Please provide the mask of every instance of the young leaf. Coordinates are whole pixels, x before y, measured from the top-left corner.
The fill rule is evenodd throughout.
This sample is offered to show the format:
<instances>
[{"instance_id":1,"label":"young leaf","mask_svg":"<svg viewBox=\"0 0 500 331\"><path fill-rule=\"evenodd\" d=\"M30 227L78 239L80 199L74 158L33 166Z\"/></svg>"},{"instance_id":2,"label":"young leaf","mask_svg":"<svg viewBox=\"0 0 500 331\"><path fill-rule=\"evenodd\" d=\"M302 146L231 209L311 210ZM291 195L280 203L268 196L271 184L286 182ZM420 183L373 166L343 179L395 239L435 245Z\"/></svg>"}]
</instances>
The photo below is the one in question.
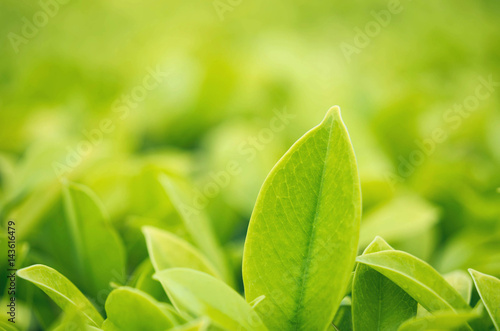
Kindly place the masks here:
<instances>
[{"instance_id":1,"label":"young leaf","mask_svg":"<svg viewBox=\"0 0 500 331\"><path fill-rule=\"evenodd\" d=\"M170 328L174 325L166 309L149 295L139 290L128 287L121 287L111 292L106 301L105 307L107 315L107 318L103 325L103 331L131 331L140 330L163 331Z\"/></svg>"},{"instance_id":2,"label":"young leaf","mask_svg":"<svg viewBox=\"0 0 500 331\"><path fill-rule=\"evenodd\" d=\"M468 330L467 322L478 317L477 313L473 311L459 311L455 312L451 311L442 311L419 317L412 318L403 323L399 328L398 331L411 331L442 330L444 331L455 330L461 326Z\"/></svg>"},{"instance_id":3,"label":"young leaf","mask_svg":"<svg viewBox=\"0 0 500 331\"><path fill-rule=\"evenodd\" d=\"M82 185L71 183L65 183L63 187L63 198L65 206L66 218L70 229L71 237L76 249L76 257L80 269L79 271L86 276L86 287L90 289L89 291L96 295L99 291L109 288L110 281L120 282L124 282L125 264L125 249L118 235L108 222L105 216L99 200L91 190Z\"/></svg>"},{"instance_id":4,"label":"young leaf","mask_svg":"<svg viewBox=\"0 0 500 331\"><path fill-rule=\"evenodd\" d=\"M469 268L469 273L471 274L477 290L482 300L487 311L490 316L497 331L500 330L500 281L499 279L489 275L481 273L475 270Z\"/></svg>"},{"instance_id":5,"label":"young leaf","mask_svg":"<svg viewBox=\"0 0 500 331\"><path fill-rule=\"evenodd\" d=\"M176 306L179 311L183 311L195 316L206 316L210 318L213 323L228 330L267 330L260 318L252 308L240 295L227 285L221 281L207 274L190 269L180 268L167 269L155 274L154 278L160 281L164 287L172 302Z\"/></svg>"},{"instance_id":6,"label":"young leaf","mask_svg":"<svg viewBox=\"0 0 500 331\"><path fill-rule=\"evenodd\" d=\"M149 255L156 272L169 268L179 267L184 268L189 268L204 272L218 278L222 278L220 274L209 260L196 248L184 240L169 232L148 226L143 228L143 232L145 236Z\"/></svg>"},{"instance_id":7,"label":"young leaf","mask_svg":"<svg viewBox=\"0 0 500 331\"><path fill-rule=\"evenodd\" d=\"M91 324L100 327L103 321L102 316L82 293L78 289L73 283L55 270L45 265L35 265L18 270L16 275L34 284L42 290L64 311L70 313L76 310L80 311L88 320Z\"/></svg>"},{"instance_id":8,"label":"young leaf","mask_svg":"<svg viewBox=\"0 0 500 331\"><path fill-rule=\"evenodd\" d=\"M159 301L168 301L166 294L161 284L152 278L155 272L154 267L148 257L135 269L126 286L132 287L147 293L152 296Z\"/></svg>"},{"instance_id":9,"label":"young leaf","mask_svg":"<svg viewBox=\"0 0 500 331\"><path fill-rule=\"evenodd\" d=\"M457 270L443 275L443 276L448 283L454 287L457 291L464 299L468 303L470 302L472 291L473 284L471 279L465 271L461 270Z\"/></svg>"},{"instance_id":10,"label":"young leaf","mask_svg":"<svg viewBox=\"0 0 500 331\"><path fill-rule=\"evenodd\" d=\"M181 218L188 232L197 246L218 269L224 277L224 280L230 284L234 283L230 273L227 261L222 249L219 244L208 219L203 210L195 208L188 198L191 195L188 189L176 183L165 174L160 174L159 180L177 211Z\"/></svg>"},{"instance_id":11,"label":"young leaf","mask_svg":"<svg viewBox=\"0 0 500 331\"><path fill-rule=\"evenodd\" d=\"M460 309L467 310L469 306L456 290L434 269L429 265L423 261L405 252L395 251L384 251L362 255L357 258L358 262L369 266L382 274L394 282L408 293L426 309L431 312L442 310L453 310Z\"/></svg>"},{"instance_id":12,"label":"young leaf","mask_svg":"<svg viewBox=\"0 0 500 331\"><path fill-rule=\"evenodd\" d=\"M323 121L297 141L272 169L261 189L251 219L245 244L243 262L243 276L246 296L248 303L263 294L267 300L256 307L267 326L273 330L325 330L331 322L344 295L354 264L358 242L361 207L360 186L354 154L348 134L341 119L339 107L332 107Z\"/></svg>"},{"instance_id":13,"label":"young leaf","mask_svg":"<svg viewBox=\"0 0 500 331\"><path fill-rule=\"evenodd\" d=\"M352 296L352 310L354 330L358 331L369 330L395 330L406 320L416 315L417 309L417 302L402 289L382 274L366 265L359 264L356 269L354 278ZM374 241L366 248L363 254L368 254L388 250L394 250L382 238L376 237Z\"/></svg>"}]
</instances>

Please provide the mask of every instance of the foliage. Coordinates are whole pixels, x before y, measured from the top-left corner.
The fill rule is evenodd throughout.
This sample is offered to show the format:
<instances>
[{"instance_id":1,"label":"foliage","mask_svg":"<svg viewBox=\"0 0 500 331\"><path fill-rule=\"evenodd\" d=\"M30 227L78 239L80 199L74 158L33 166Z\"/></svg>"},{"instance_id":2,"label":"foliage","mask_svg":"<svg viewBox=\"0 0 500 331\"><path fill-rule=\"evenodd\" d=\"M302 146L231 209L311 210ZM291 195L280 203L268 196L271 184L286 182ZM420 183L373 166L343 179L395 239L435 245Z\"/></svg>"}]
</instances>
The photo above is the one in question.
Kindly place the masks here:
<instances>
[{"instance_id":1,"label":"foliage","mask_svg":"<svg viewBox=\"0 0 500 331\"><path fill-rule=\"evenodd\" d=\"M361 183L351 142L337 107L333 107L320 124L308 132L289 149L270 172L261 189L251 218L242 253L242 272L244 296L240 294L236 274L238 256L232 259L231 248L222 246L212 230L209 218L190 196L197 193L185 188L185 182L170 169L149 165L136 172L130 186L139 188L143 180L153 183L147 190L130 189L130 202L139 194L160 194L165 201L155 211L145 207L143 218L120 223L111 222L95 194L84 185L63 182L51 201L29 201L23 203L47 203L35 218L41 232L50 231L69 247L59 252L61 243L49 241L37 242L30 248L33 252L24 264L34 260L43 261L61 271L40 264L18 270L17 276L41 288L59 308L52 307L48 298L23 283L22 299L34 298L33 313L46 316L32 323L48 323L56 329L77 325L90 330L313 330L488 330L499 329L500 280L492 276L470 269L473 282L462 270L443 275L430 264L411 254L394 248L377 235L359 256L361 204ZM438 216L424 203L418 202L411 205L418 215ZM122 277L126 264L133 277ZM395 212L388 215L402 215L399 201ZM137 208L130 203L127 208Z\"/></svg>"}]
</instances>

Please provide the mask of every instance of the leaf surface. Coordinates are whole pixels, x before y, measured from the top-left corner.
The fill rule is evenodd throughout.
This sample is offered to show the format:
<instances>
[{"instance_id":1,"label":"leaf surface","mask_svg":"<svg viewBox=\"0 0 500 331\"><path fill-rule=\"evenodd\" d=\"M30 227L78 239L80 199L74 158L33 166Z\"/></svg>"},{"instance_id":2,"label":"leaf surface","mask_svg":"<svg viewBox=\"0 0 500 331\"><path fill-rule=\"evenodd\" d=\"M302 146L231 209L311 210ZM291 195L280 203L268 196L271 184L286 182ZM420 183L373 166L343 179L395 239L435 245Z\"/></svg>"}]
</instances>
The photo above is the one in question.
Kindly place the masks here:
<instances>
[{"instance_id":1,"label":"leaf surface","mask_svg":"<svg viewBox=\"0 0 500 331\"><path fill-rule=\"evenodd\" d=\"M353 283L352 302L352 310L354 330L358 331L369 330L395 330L406 320L416 315L417 309L417 302L407 293L384 275L364 264L359 264L356 269ZM376 237L374 241L366 248L363 254L368 254L388 250L394 250L382 238Z\"/></svg>"},{"instance_id":2,"label":"leaf surface","mask_svg":"<svg viewBox=\"0 0 500 331\"><path fill-rule=\"evenodd\" d=\"M457 270L443 275L443 276L448 283L450 283L464 299L468 303L470 302L471 298L472 291L473 285L472 279L470 277L465 271L461 270Z\"/></svg>"},{"instance_id":3,"label":"leaf surface","mask_svg":"<svg viewBox=\"0 0 500 331\"><path fill-rule=\"evenodd\" d=\"M398 331L412 331L441 330L446 331L453 330L457 330L457 328L463 327L464 331L468 329L467 322L478 317L477 313L472 311L460 311L456 312L450 311L441 311L435 313L413 318L406 321L399 327Z\"/></svg>"},{"instance_id":4,"label":"leaf surface","mask_svg":"<svg viewBox=\"0 0 500 331\"><path fill-rule=\"evenodd\" d=\"M85 286L91 294L98 296L101 290L109 289L109 282L125 282L125 249L119 236L109 223L99 200L95 194L85 186L73 183L64 183L63 188L63 199L65 207L65 215L70 231L71 239L75 247L77 263L80 274L84 275Z\"/></svg>"},{"instance_id":5,"label":"leaf surface","mask_svg":"<svg viewBox=\"0 0 500 331\"><path fill-rule=\"evenodd\" d=\"M470 308L463 298L459 294L438 272L425 262L407 253L401 251L391 250L389 251L384 251L358 256L357 261L370 267L379 272L394 282L409 294L426 309L430 312L441 310L454 310L461 309L466 310Z\"/></svg>"},{"instance_id":6,"label":"leaf surface","mask_svg":"<svg viewBox=\"0 0 500 331\"><path fill-rule=\"evenodd\" d=\"M195 196L194 192L185 186L178 183L164 174L160 174L159 180L177 212L180 216L183 223L187 231L196 245L218 269L223 276L225 281L232 285L233 279L230 273L227 260L221 247L213 231L212 226L204 210L195 206Z\"/></svg>"},{"instance_id":7,"label":"leaf surface","mask_svg":"<svg viewBox=\"0 0 500 331\"><path fill-rule=\"evenodd\" d=\"M103 325L103 331L132 331L139 330L162 331L170 328L174 325L164 307L150 296L142 291L128 287L121 287L112 291L108 297L105 306L107 318Z\"/></svg>"},{"instance_id":8,"label":"leaf surface","mask_svg":"<svg viewBox=\"0 0 500 331\"><path fill-rule=\"evenodd\" d=\"M196 248L186 241L169 232L153 227L144 227L143 232L145 236L149 255L156 272L169 268L189 268L204 272L218 278L222 278L220 274L210 261Z\"/></svg>"},{"instance_id":9,"label":"leaf surface","mask_svg":"<svg viewBox=\"0 0 500 331\"><path fill-rule=\"evenodd\" d=\"M178 326L170 330L173 331L204 331L208 330L210 323L209 319L205 318L201 318L189 322L185 324L181 325Z\"/></svg>"},{"instance_id":10,"label":"leaf surface","mask_svg":"<svg viewBox=\"0 0 500 331\"><path fill-rule=\"evenodd\" d=\"M322 122L299 139L278 162L271 171L261 189L251 219L245 244L243 260L243 275L246 297L248 303L263 294L267 299L256 307L268 327L273 330L325 330L331 322L344 295L354 264L358 242L361 207L360 186L355 157L347 131L341 119L339 107L332 107Z\"/></svg>"},{"instance_id":11,"label":"leaf surface","mask_svg":"<svg viewBox=\"0 0 500 331\"><path fill-rule=\"evenodd\" d=\"M477 271L469 268L469 272L471 275L475 284L476 288L487 311L490 316L497 331L500 330L500 280L497 278Z\"/></svg>"},{"instance_id":12,"label":"leaf surface","mask_svg":"<svg viewBox=\"0 0 500 331\"><path fill-rule=\"evenodd\" d=\"M16 275L32 283L38 287L43 291L65 312L71 313L78 309L88 320L94 326L100 327L103 321L103 318L93 305L89 301L78 289L72 282L55 270L45 265L35 265L18 270Z\"/></svg>"},{"instance_id":13,"label":"leaf surface","mask_svg":"<svg viewBox=\"0 0 500 331\"><path fill-rule=\"evenodd\" d=\"M228 330L267 330L260 318L248 303L236 292L226 284L214 277L204 273L190 269L180 268L172 268L156 273L154 277L161 282L170 299L179 311L186 312L191 315L199 317L204 316L210 318L212 322L219 326Z\"/></svg>"}]
</instances>

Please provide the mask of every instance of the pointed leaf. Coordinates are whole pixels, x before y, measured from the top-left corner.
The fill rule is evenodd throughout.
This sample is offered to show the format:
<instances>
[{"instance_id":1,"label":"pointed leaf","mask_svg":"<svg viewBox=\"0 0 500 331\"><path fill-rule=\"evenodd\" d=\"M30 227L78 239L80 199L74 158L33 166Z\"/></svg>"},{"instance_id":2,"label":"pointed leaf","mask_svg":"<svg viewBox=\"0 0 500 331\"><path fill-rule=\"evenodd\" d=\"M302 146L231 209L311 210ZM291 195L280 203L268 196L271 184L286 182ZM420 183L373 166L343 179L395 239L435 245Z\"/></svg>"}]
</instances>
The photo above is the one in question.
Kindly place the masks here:
<instances>
[{"instance_id":1,"label":"pointed leaf","mask_svg":"<svg viewBox=\"0 0 500 331\"><path fill-rule=\"evenodd\" d=\"M472 269L469 269L469 273L471 274L477 290L485 307L489 314L497 331L500 331L500 279L486 274L484 274Z\"/></svg>"},{"instance_id":2,"label":"pointed leaf","mask_svg":"<svg viewBox=\"0 0 500 331\"><path fill-rule=\"evenodd\" d=\"M417 302L401 288L382 274L366 265L359 264L356 269L353 283L352 302L352 310L354 330L358 331L369 330L395 330L406 320L416 315L417 309ZM376 237L374 241L367 247L363 254L368 254L381 251L390 250L394 250L382 238Z\"/></svg>"},{"instance_id":3,"label":"pointed leaf","mask_svg":"<svg viewBox=\"0 0 500 331\"><path fill-rule=\"evenodd\" d=\"M184 268L189 268L204 272L221 279L220 274L209 260L196 248L186 241L169 232L153 227L144 227L143 232L145 236L149 255L156 272L169 268L173 268L177 267Z\"/></svg>"},{"instance_id":4,"label":"pointed leaf","mask_svg":"<svg viewBox=\"0 0 500 331\"><path fill-rule=\"evenodd\" d=\"M70 313L76 310L80 311L88 320L89 322L98 327L102 324L103 318L96 309L82 293L78 289L72 282L55 270L45 265L34 265L17 271L18 276L34 284L42 290L64 311Z\"/></svg>"},{"instance_id":5,"label":"pointed leaf","mask_svg":"<svg viewBox=\"0 0 500 331\"><path fill-rule=\"evenodd\" d=\"M107 318L103 325L103 331L129 331L141 330L162 331L170 328L174 325L170 317L166 312L164 307L150 296L142 291L128 287L121 287L112 291L108 297L105 306Z\"/></svg>"},{"instance_id":6,"label":"pointed leaf","mask_svg":"<svg viewBox=\"0 0 500 331\"><path fill-rule=\"evenodd\" d=\"M84 275L85 285L93 295L97 295L102 289L108 289L110 281L119 282L125 282L125 250L122 242L118 235L108 222L100 202L95 194L89 189L82 185L71 183L65 183L63 187L63 197L65 208L66 218L69 225L70 231L76 250L79 272Z\"/></svg>"},{"instance_id":7,"label":"pointed leaf","mask_svg":"<svg viewBox=\"0 0 500 331\"><path fill-rule=\"evenodd\" d=\"M208 218L203 210L195 207L190 201L188 197L195 195L190 190L175 182L166 175L162 174L159 177L160 182L164 188L174 207L177 211L181 218L187 231L190 235L197 246L218 269L228 283L232 284L233 281L231 276L226 258L221 247L216 238Z\"/></svg>"},{"instance_id":8,"label":"pointed leaf","mask_svg":"<svg viewBox=\"0 0 500 331\"><path fill-rule=\"evenodd\" d=\"M195 316L207 316L217 325L228 330L267 330L260 318L252 308L240 295L227 285L221 281L207 274L190 269L180 268L165 269L153 276L160 281L164 287L172 302L176 306L178 310L183 311Z\"/></svg>"},{"instance_id":9,"label":"pointed leaf","mask_svg":"<svg viewBox=\"0 0 500 331\"><path fill-rule=\"evenodd\" d=\"M325 330L331 322L344 295L354 264L358 242L361 207L360 186L354 154L348 134L341 119L339 107L332 107L320 124L308 132L292 146L271 171L261 189L251 219L245 244L243 262L243 275L246 297L249 302L262 295L266 295L266 300L257 306L257 310L271 330Z\"/></svg>"},{"instance_id":10,"label":"pointed leaf","mask_svg":"<svg viewBox=\"0 0 500 331\"><path fill-rule=\"evenodd\" d=\"M468 305L460 295L438 272L425 262L407 253L399 251L384 251L358 256L357 261L367 265L379 272L394 282L408 293L426 309L431 312L442 310L469 309Z\"/></svg>"}]
</instances>

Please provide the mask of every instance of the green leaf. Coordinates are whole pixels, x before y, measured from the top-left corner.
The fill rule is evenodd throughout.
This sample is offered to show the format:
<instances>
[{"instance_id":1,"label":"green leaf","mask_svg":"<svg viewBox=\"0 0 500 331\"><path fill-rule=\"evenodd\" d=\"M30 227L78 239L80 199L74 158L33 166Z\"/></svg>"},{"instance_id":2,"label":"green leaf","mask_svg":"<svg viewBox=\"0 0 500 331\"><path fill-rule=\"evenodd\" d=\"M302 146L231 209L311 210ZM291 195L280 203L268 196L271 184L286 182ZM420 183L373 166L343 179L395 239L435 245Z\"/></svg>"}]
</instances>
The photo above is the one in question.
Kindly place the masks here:
<instances>
[{"instance_id":1,"label":"green leaf","mask_svg":"<svg viewBox=\"0 0 500 331\"><path fill-rule=\"evenodd\" d=\"M442 330L444 331L455 330L460 327L467 329L467 322L478 317L477 313L473 311L441 311L435 313L413 318L406 321L399 327L398 331L411 331Z\"/></svg>"},{"instance_id":2,"label":"green leaf","mask_svg":"<svg viewBox=\"0 0 500 331\"><path fill-rule=\"evenodd\" d=\"M18 276L34 284L42 290L64 311L70 313L75 310L79 311L94 325L98 327L102 324L103 318L95 308L83 294L78 289L72 282L55 270L45 265L34 265L17 271Z\"/></svg>"},{"instance_id":3,"label":"green leaf","mask_svg":"<svg viewBox=\"0 0 500 331\"><path fill-rule=\"evenodd\" d=\"M111 292L106 301L105 307L107 315L107 318L103 325L103 331L132 331L139 330L162 331L170 328L174 325L166 309L162 305L147 294L139 290L128 287L121 287Z\"/></svg>"},{"instance_id":4,"label":"green leaf","mask_svg":"<svg viewBox=\"0 0 500 331\"><path fill-rule=\"evenodd\" d=\"M184 268L189 268L204 272L218 278L222 278L220 274L210 261L196 248L184 240L169 232L148 226L143 228L143 232L145 236L149 255L156 272L169 268L173 268L177 267Z\"/></svg>"},{"instance_id":5,"label":"green leaf","mask_svg":"<svg viewBox=\"0 0 500 331\"><path fill-rule=\"evenodd\" d=\"M352 305L351 299L349 297L345 297L342 301L338 309L331 325L328 329L329 330L353 331Z\"/></svg>"},{"instance_id":6,"label":"green leaf","mask_svg":"<svg viewBox=\"0 0 500 331\"><path fill-rule=\"evenodd\" d=\"M0 329L4 331L19 331L19 329L15 327L13 323L12 322L4 321L3 319L1 320L0 321Z\"/></svg>"},{"instance_id":7,"label":"green leaf","mask_svg":"<svg viewBox=\"0 0 500 331\"><path fill-rule=\"evenodd\" d=\"M170 330L171 331L207 331L210 324L210 320L204 317L194 320L182 325L180 325Z\"/></svg>"},{"instance_id":8,"label":"green leaf","mask_svg":"<svg viewBox=\"0 0 500 331\"><path fill-rule=\"evenodd\" d=\"M174 207L180 216L188 233L189 233L193 241L197 246L218 269L223 276L225 281L232 285L233 278L230 272L226 258L222 249L215 236L211 225L208 218L203 210L195 206L191 200L194 200L194 193L184 186L176 182L164 174L160 174L159 180L163 186Z\"/></svg>"},{"instance_id":9,"label":"green leaf","mask_svg":"<svg viewBox=\"0 0 500 331\"><path fill-rule=\"evenodd\" d=\"M297 141L272 169L261 189L251 219L245 244L243 262L243 275L246 297L249 302L262 295L266 295L266 301L257 306L257 310L271 330L325 330L331 322L344 295L354 264L358 242L361 207L360 186L354 154L348 134L341 119L339 107L332 107L323 121Z\"/></svg>"},{"instance_id":10,"label":"green leaf","mask_svg":"<svg viewBox=\"0 0 500 331\"><path fill-rule=\"evenodd\" d=\"M363 255L358 257L356 261L369 266L382 274L394 282L408 293L426 309L431 312L442 310L453 310L460 309L467 310L469 306L456 290L434 269L425 262L407 253L400 251L384 251Z\"/></svg>"},{"instance_id":11,"label":"green leaf","mask_svg":"<svg viewBox=\"0 0 500 331\"><path fill-rule=\"evenodd\" d=\"M356 269L353 283L352 302L352 310L354 330L358 331L369 330L395 330L406 320L416 315L417 309L417 302L401 288L382 274L366 265L359 264ZM388 250L394 250L382 238L376 237L374 241L367 247L363 254L368 254Z\"/></svg>"},{"instance_id":12,"label":"green leaf","mask_svg":"<svg viewBox=\"0 0 500 331\"><path fill-rule=\"evenodd\" d=\"M500 330L500 281L499 279L489 275L481 273L473 269L469 269L469 273L471 274L477 290L486 309L492 320L496 330Z\"/></svg>"},{"instance_id":13,"label":"green leaf","mask_svg":"<svg viewBox=\"0 0 500 331\"><path fill-rule=\"evenodd\" d=\"M161 284L152 278L155 272L154 268L148 257L135 269L127 284L127 286L133 287L149 294L159 301L168 301L166 294Z\"/></svg>"},{"instance_id":14,"label":"green leaf","mask_svg":"<svg viewBox=\"0 0 500 331\"><path fill-rule=\"evenodd\" d=\"M108 290L110 281L119 282L125 282L125 249L118 235L108 222L100 202L95 194L89 189L82 185L71 183L65 183L63 187L63 198L65 207L66 219L68 223L72 240L75 246L78 264L80 273L84 275L85 287L89 288L89 291L96 295L106 288Z\"/></svg>"},{"instance_id":15,"label":"green leaf","mask_svg":"<svg viewBox=\"0 0 500 331\"><path fill-rule=\"evenodd\" d=\"M454 287L457 291L464 299L468 304L471 299L472 290L473 286L472 281L469 275L465 271L461 270L457 270L443 275L443 276L448 283Z\"/></svg>"},{"instance_id":16,"label":"green leaf","mask_svg":"<svg viewBox=\"0 0 500 331\"><path fill-rule=\"evenodd\" d=\"M221 281L207 274L190 269L180 268L167 269L155 274L154 278L161 282L174 305L179 310L195 316L207 316L217 325L228 330L267 330L260 318L252 308L240 295L227 285Z\"/></svg>"},{"instance_id":17,"label":"green leaf","mask_svg":"<svg viewBox=\"0 0 500 331\"><path fill-rule=\"evenodd\" d=\"M94 326L88 325L87 320L82 314L75 309L71 312L64 312L60 317L53 327L50 328L50 331L66 331L70 330L87 331L97 331L102 330Z\"/></svg>"}]
</instances>

